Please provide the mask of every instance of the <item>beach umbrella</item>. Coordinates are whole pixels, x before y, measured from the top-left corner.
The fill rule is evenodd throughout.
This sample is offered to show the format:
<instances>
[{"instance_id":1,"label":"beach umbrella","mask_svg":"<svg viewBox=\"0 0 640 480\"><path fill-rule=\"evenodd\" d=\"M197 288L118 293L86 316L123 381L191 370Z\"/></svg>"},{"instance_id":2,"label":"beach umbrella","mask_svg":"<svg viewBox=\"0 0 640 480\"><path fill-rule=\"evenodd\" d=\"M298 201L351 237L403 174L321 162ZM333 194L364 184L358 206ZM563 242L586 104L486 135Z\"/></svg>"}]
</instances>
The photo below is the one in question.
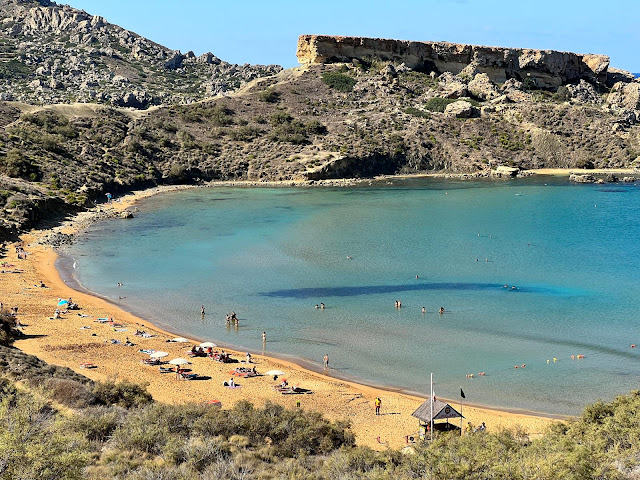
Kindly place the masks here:
<instances>
[{"instance_id":1,"label":"beach umbrella","mask_svg":"<svg viewBox=\"0 0 640 480\"><path fill-rule=\"evenodd\" d=\"M203 342L202 344L201 342L199 346L203 348L214 348L218 346L215 343L211 342Z\"/></svg>"},{"instance_id":2,"label":"beach umbrella","mask_svg":"<svg viewBox=\"0 0 640 480\"><path fill-rule=\"evenodd\" d=\"M64 306L68 304L69 303L68 300L60 300L57 305L60 306Z\"/></svg>"},{"instance_id":3,"label":"beach umbrella","mask_svg":"<svg viewBox=\"0 0 640 480\"><path fill-rule=\"evenodd\" d=\"M176 358L168 362L169 364L176 365L182 365L191 364L191 362L183 358Z\"/></svg>"},{"instance_id":4,"label":"beach umbrella","mask_svg":"<svg viewBox=\"0 0 640 480\"><path fill-rule=\"evenodd\" d=\"M172 342L183 343L187 343L191 341L183 337L177 337L173 339Z\"/></svg>"},{"instance_id":5,"label":"beach umbrella","mask_svg":"<svg viewBox=\"0 0 640 480\"><path fill-rule=\"evenodd\" d=\"M285 375L285 372L284 372L280 370L271 370L265 373L265 375L269 376L273 376L277 375L277 376L281 375Z\"/></svg>"},{"instance_id":6,"label":"beach umbrella","mask_svg":"<svg viewBox=\"0 0 640 480\"><path fill-rule=\"evenodd\" d=\"M163 358L169 355L169 352L157 351L151 354L150 353L150 358Z\"/></svg>"}]
</instances>

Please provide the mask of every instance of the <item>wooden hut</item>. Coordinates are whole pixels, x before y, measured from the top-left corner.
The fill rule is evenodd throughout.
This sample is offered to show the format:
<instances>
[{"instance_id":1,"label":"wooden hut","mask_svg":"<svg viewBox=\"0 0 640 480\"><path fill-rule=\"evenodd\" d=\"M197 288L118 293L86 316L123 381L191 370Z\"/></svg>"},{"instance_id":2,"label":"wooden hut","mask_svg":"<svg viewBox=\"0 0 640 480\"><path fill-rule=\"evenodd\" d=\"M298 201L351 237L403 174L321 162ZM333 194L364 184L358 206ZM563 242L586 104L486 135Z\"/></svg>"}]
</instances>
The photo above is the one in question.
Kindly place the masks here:
<instances>
[{"instance_id":1,"label":"wooden hut","mask_svg":"<svg viewBox=\"0 0 640 480\"><path fill-rule=\"evenodd\" d=\"M461 419L465 417L447 403L437 400L427 400L411 414L420 420L420 426L421 438L430 429L432 424L434 429L441 431L459 430L461 428L449 422L449 419L457 418ZM445 422L435 423L439 420L445 420ZM431 412L433 411L433 419L431 419ZM431 406L433 402L433 410Z\"/></svg>"}]
</instances>

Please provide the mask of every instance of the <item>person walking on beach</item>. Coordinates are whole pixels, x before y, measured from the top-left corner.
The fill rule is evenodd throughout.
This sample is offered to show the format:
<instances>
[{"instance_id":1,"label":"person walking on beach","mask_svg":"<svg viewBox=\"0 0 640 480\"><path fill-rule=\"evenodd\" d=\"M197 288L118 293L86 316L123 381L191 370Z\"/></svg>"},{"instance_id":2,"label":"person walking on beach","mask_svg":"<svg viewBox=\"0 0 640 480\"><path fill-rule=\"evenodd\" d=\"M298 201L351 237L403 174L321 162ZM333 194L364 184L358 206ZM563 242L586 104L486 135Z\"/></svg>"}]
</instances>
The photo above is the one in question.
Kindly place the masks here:
<instances>
[{"instance_id":1,"label":"person walking on beach","mask_svg":"<svg viewBox=\"0 0 640 480\"><path fill-rule=\"evenodd\" d=\"M329 362L329 358L328 354L325 354L324 358L323 356L323 365L325 369L328 369Z\"/></svg>"},{"instance_id":2,"label":"person walking on beach","mask_svg":"<svg viewBox=\"0 0 640 480\"><path fill-rule=\"evenodd\" d=\"M380 415L381 400L380 397L376 397L375 402L375 415Z\"/></svg>"}]
</instances>

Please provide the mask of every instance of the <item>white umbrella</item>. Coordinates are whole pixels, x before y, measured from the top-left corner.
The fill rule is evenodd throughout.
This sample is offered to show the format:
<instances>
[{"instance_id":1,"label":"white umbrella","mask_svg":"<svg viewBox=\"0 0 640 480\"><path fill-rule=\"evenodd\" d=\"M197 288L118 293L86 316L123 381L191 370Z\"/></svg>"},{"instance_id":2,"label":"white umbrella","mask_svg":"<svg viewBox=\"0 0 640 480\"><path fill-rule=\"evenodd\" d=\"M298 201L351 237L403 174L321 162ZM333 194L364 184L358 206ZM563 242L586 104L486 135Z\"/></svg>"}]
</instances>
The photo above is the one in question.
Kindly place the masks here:
<instances>
[{"instance_id":1,"label":"white umbrella","mask_svg":"<svg viewBox=\"0 0 640 480\"><path fill-rule=\"evenodd\" d=\"M185 343L187 343L191 341L183 337L177 337L173 339L172 342Z\"/></svg>"},{"instance_id":2,"label":"white umbrella","mask_svg":"<svg viewBox=\"0 0 640 480\"><path fill-rule=\"evenodd\" d=\"M211 342L203 342L202 344L201 342L199 346L203 348L216 348L217 346L215 343Z\"/></svg>"},{"instance_id":3,"label":"white umbrella","mask_svg":"<svg viewBox=\"0 0 640 480\"><path fill-rule=\"evenodd\" d=\"M277 375L286 375L286 373L280 370L271 370L267 372L264 374L268 376Z\"/></svg>"},{"instance_id":4,"label":"white umbrella","mask_svg":"<svg viewBox=\"0 0 640 480\"><path fill-rule=\"evenodd\" d=\"M169 353L161 351L157 351L151 354L150 353L150 358L161 358L165 357L169 355Z\"/></svg>"},{"instance_id":5,"label":"white umbrella","mask_svg":"<svg viewBox=\"0 0 640 480\"><path fill-rule=\"evenodd\" d=\"M169 364L176 365L182 365L191 364L191 362L183 358L176 358L168 362Z\"/></svg>"}]
</instances>

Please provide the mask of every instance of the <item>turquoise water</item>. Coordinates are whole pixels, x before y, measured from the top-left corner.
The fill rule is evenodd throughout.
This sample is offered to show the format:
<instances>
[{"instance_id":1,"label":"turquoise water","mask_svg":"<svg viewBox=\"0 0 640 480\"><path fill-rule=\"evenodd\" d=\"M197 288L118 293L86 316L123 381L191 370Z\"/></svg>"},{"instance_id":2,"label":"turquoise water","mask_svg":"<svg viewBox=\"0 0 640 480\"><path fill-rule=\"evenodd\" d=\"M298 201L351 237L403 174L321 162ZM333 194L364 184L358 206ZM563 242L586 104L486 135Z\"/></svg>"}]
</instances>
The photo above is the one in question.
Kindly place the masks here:
<instances>
[{"instance_id":1,"label":"turquoise water","mask_svg":"<svg viewBox=\"0 0 640 480\"><path fill-rule=\"evenodd\" d=\"M112 220L94 225L68 252L77 265L73 273L82 285L153 321L177 331L255 351L262 351L261 332L267 331L266 352L293 356L317 366L328 352L333 373L364 381L428 393L430 372L434 372L436 396L458 399L460 385L471 403L551 413L576 414L590 401L610 398L639 387L640 351L629 346L640 341L638 302L640 295L640 186L631 184L599 185L570 185L563 180L548 177L505 182L411 179L347 188L226 188L186 190L145 199L134 221ZM238 329L226 326L225 314L234 309L241 321ZM199 313L201 303L208 309L204 320ZM403 302L400 311L393 304L398 298ZM323 301L325 310L313 308ZM586 356L572 361L571 355Z\"/></svg>"}]
</instances>

